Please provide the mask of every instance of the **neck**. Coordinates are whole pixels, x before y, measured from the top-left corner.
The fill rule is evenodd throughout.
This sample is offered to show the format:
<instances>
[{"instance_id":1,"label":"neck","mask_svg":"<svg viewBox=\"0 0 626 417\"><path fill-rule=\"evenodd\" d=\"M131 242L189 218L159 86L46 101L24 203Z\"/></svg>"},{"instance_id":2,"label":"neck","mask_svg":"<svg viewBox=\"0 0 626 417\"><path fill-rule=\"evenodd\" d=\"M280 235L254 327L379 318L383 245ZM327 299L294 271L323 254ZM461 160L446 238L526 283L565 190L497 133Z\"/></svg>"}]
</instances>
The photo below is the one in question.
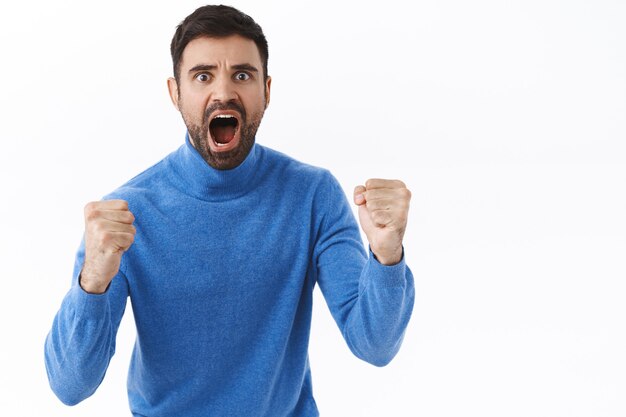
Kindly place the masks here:
<instances>
[{"instance_id":1,"label":"neck","mask_svg":"<svg viewBox=\"0 0 626 417\"><path fill-rule=\"evenodd\" d=\"M235 168L224 170L217 169L208 164L193 145L187 132L184 145L175 153L172 161L174 168L183 181L185 190L197 197L206 200L221 200L233 198L244 194L254 187L255 179L254 173L258 170L263 151L257 144L253 145L243 162Z\"/></svg>"}]
</instances>

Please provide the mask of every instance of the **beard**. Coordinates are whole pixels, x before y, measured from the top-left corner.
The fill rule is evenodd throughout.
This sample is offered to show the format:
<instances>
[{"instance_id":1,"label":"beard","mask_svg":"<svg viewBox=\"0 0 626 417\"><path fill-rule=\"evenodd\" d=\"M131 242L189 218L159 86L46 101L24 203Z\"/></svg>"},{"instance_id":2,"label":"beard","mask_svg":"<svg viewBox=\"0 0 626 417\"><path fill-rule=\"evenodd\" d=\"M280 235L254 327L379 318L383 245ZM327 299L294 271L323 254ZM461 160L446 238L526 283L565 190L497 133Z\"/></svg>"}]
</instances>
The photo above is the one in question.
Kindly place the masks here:
<instances>
[{"instance_id":1,"label":"beard","mask_svg":"<svg viewBox=\"0 0 626 417\"><path fill-rule=\"evenodd\" d=\"M182 116L187 128L193 144L197 151L210 166L219 170L225 170L232 169L240 165L246 158L255 142L255 137L263 115L263 111L253 114L249 120L246 112L242 105L233 101L223 103L217 102L208 107L205 111L202 124L200 125L193 123L186 113L181 111ZM216 152L212 151L208 141L212 140L209 136L209 122L211 114L218 110L236 110L241 116L240 136L240 140L236 147L228 151Z\"/></svg>"}]
</instances>

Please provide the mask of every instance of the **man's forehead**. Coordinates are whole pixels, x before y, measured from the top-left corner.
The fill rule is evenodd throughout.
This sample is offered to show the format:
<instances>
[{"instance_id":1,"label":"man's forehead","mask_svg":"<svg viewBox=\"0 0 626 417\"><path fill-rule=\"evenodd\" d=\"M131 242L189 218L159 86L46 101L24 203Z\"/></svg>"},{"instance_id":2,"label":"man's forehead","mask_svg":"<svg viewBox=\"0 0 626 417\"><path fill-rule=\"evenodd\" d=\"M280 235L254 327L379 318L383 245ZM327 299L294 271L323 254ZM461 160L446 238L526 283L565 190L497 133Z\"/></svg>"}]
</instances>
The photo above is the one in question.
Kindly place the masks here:
<instances>
[{"instance_id":1,"label":"man's forehead","mask_svg":"<svg viewBox=\"0 0 626 417\"><path fill-rule=\"evenodd\" d=\"M261 59L259 51L255 43L251 40L238 35L234 35L226 37L198 37L189 42L185 48L181 57L181 68L188 68L200 64L214 65L224 61L228 64L235 65L247 62L256 65L261 65Z\"/></svg>"}]
</instances>

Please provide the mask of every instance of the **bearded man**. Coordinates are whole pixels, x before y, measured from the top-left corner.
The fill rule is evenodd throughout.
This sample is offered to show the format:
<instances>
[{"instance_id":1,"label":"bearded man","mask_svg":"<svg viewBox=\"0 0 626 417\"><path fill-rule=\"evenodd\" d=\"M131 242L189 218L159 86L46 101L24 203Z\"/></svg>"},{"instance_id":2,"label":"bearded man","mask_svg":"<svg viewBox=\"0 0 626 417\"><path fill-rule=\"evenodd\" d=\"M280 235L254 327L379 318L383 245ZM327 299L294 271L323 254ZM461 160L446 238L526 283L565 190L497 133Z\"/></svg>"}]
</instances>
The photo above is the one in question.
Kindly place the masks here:
<instances>
[{"instance_id":1,"label":"bearded man","mask_svg":"<svg viewBox=\"0 0 626 417\"><path fill-rule=\"evenodd\" d=\"M414 282L404 258L403 240L411 195L402 181L371 179L356 187L353 198L370 248L366 251L349 204L337 180L327 170L307 165L255 142L256 133L270 101L271 78L268 74L268 45L260 26L250 17L228 6L203 6L192 13L177 28L171 44L174 77L167 80L171 100L188 127L184 145L97 202L85 205L85 233L76 257L72 285L62 303L45 342L45 362L51 387L64 404L74 405L93 394L103 378L115 349L116 332L130 297L137 331L127 382L130 408L134 416L233 416L310 417L319 415L313 395L308 350L314 285L318 284L348 346L356 356L376 366L384 366L398 353L414 302Z\"/></svg>"}]
</instances>

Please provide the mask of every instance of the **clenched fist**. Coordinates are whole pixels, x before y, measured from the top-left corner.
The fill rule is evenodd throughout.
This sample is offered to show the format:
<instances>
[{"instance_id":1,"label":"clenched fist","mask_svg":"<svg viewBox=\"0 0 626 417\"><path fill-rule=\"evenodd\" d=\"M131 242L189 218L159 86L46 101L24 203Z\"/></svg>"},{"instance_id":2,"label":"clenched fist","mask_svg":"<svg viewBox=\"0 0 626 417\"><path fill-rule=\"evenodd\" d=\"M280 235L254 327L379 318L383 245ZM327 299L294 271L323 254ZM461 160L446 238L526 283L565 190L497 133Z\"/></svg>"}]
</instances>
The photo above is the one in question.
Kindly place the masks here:
<instances>
[{"instance_id":1,"label":"clenched fist","mask_svg":"<svg viewBox=\"0 0 626 417\"><path fill-rule=\"evenodd\" d=\"M85 220L85 261L80 276L80 285L86 292L100 294L105 292L109 284L119 270L122 255L133 243L136 230L132 224L135 216L130 212L127 201L121 200L109 200L88 203L84 208Z\"/></svg>"},{"instance_id":2,"label":"clenched fist","mask_svg":"<svg viewBox=\"0 0 626 417\"><path fill-rule=\"evenodd\" d=\"M354 201L359 207L359 218L361 226L366 235L373 253L382 265L392 265L398 263L402 257L402 243L407 221L411 194L402 181L397 180L369 179L364 185L357 186L354 191Z\"/></svg>"}]
</instances>

